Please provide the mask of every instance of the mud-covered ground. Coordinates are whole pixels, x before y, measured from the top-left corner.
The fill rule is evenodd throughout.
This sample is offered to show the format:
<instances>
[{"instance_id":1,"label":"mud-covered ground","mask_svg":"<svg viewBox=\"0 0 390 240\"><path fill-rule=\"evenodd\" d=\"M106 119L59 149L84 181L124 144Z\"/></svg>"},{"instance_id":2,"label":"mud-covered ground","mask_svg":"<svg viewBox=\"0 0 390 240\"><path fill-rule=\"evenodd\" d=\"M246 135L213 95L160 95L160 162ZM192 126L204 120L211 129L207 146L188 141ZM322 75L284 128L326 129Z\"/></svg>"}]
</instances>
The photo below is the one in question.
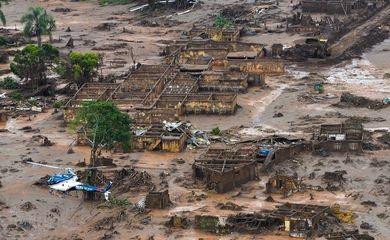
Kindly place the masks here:
<instances>
[{"instance_id":1,"label":"mud-covered ground","mask_svg":"<svg viewBox=\"0 0 390 240\"><path fill-rule=\"evenodd\" d=\"M223 239L290 239L286 236L262 235L258 236L233 234L225 236L216 236L192 229L173 229L164 225L171 215L178 214L192 218L197 214L206 214L224 216L237 212L216 208L218 203L230 201L243 207L248 212L271 209L280 202L290 202L329 205L337 203L345 209L352 210L356 216L355 223L358 228L363 221L372 224L372 229L366 231L377 239L387 239L390 234L390 192L389 183L390 169L389 150L366 151L361 155L349 155L335 154L325 157L306 154L277 166L275 170L290 174L297 173L308 184L325 186L321 179L325 171L346 170L346 181L340 191L331 191L298 193L286 199L279 195L272 195L276 202L272 203L264 201L269 195L264 193L268 175L261 174L258 179L226 194L216 194L193 184L191 164L205 149L189 149L179 154L147 151L127 154L108 153L118 166L133 166L137 169L146 171L151 174L153 183L158 187L168 186L173 205L169 209L155 210L139 213L132 211L128 205L122 206L83 202L81 193L61 194L32 184L47 174L53 174L59 170L38 167L23 163L24 159L30 158L34 161L64 167L73 167L89 156L87 147L73 147L74 153L66 153L75 136L64 125L60 114L49 110L31 118L21 117L9 120L4 127L10 131L0 133L0 239ZM352 107L342 108L334 106L343 91L379 100L390 96L390 79L383 76L389 72L388 40L363 55L363 59L356 59L334 66L322 68L288 65L286 75L266 78L267 88L251 88L248 93L239 95L238 100L240 108L235 116L189 116L185 118L200 129L209 130L217 126L244 138L256 138L275 133L284 134L306 138L310 137L314 128L324 123L339 123L351 117L365 118L364 128L371 131L390 128L390 107L378 110ZM62 6L73 10L68 13L51 12L58 22L58 28L53 37L62 39L56 46L63 47L70 36L76 41L74 50L81 51L116 43L127 43L126 47L106 51L106 72L124 71L132 61L125 52L132 46L141 63L160 63L158 55L163 40L179 39L182 30L188 29L193 23L207 20L224 4L242 4L244 1L207 1L200 7L187 14L167 18L158 16L155 20L160 23L164 20L169 27L147 27L137 25L142 18L129 10L133 5L100 7L95 1L72 2L56 1L27 1L15 0L2 8L7 15L9 27L20 26L18 19L30 5L41 5L51 10ZM259 34L249 39L261 42L264 36L268 44L279 39L295 41L300 35L273 34ZM146 191L130 191L113 197L136 203L146 195ZM47 136L54 146L41 146L31 138L38 134ZM111 30L99 31L93 28L106 21L116 22ZM312 83L318 81L324 82L325 92L319 95L314 93ZM125 59L126 65L114 69L108 63L116 58ZM360 203L367 200L375 202L375 207L364 206ZM291 7L288 1L281 1L283 12ZM18 129L28 126L40 132L26 132ZM308 179L311 172L315 172L314 179ZM72 32L64 32L68 26ZM310 201L310 193L315 198ZM281 112L281 117L274 116Z\"/></svg>"}]
</instances>

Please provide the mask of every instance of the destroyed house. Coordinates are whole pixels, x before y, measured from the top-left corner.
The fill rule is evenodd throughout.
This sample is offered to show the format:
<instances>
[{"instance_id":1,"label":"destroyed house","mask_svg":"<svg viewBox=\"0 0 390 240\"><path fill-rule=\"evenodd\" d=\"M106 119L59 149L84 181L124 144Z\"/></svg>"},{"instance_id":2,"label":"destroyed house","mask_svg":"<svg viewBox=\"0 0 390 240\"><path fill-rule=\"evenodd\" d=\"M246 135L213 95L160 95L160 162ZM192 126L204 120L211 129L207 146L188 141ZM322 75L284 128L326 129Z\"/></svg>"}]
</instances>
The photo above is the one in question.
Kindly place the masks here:
<instances>
[{"instance_id":1,"label":"destroyed house","mask_svg":"<svg viewBox=\"0 0 390 240\"><path fill-rule=\"evenodd\" d=\"M204 91L223 92L238 92L242 93L246 92L249 85L249 79L248 74L243 73L235 71L203 71L199 83L199 88Z\"/></svg>"},{"instance_id":2,"label":"destroyed house","mask_svg":"<svg viewBox=\"0 0 390 240\"><path fill-rule=\"evenodd\" d=\"M325 218L330 212L330 207L326 206L299 204L287 203L281 206L280 206L270 214L270 217L281 220L283 223L282 227L283 231L288 232L290 236L303 238L310 237L314 237L319 227L319 223L321 219Z\"/></svg>"},{"instance_id":3,"label":"destroyed house","mask_svg":"<svg viewBox=\"0 0 390 240\"><path fill-rule=\"evenodd\" d=\"M209 40L204 40L200 41L192 41L181 47L178 59L179 63L185 63L193 59L197 59L201 57L212 59L224 59L229 58L229 53L231 59L252 59L264 57L264 46L261 44L252 43L236 42L217 42Z\"/></svg>"},{"instance_id":4,"label":"destroyed house","mask_svg":"<svg viewBox=\"0 0 390 240\"><path fill-rule=\"evenodd\" d=\"M120 84L114 83L104 83L90 82L92 83L87 83L83 84L70 100L66 103L65 107L78 107L85 101L89 101L100 100L105 101L111 99L113 94L117 91L120 86Z\"/></svg>"},{"instance_id":5,"label":"destroyed house","mask_svg":"<svg viewBox=\"0 0 390 240\"><path fill-rule=\"evenodd\" d=\"M196 182L202 183L206 185L206 187L214 190L219 193L223 193L232 190L236 187L238 187L247 182L255 179L257 175L255 156L253 150L249 149L231 150L233 149L208 149L207 152L196 159L193 165L193 176Z\"/></svg>"},{"instance_id":6,"label":"destroyed house","mask_svg":"<svg viewBox=\"0 0 390 240\"><path fill-rule=\"evenodd\" d=\"M132 148L139 150L158 150L170 152L180 152L185 149L187 137L186 137L185 133L176 130L172 131L168 131L168 130L164 128L163 124L150 124L152 125L141 126L139 125L135 128L133 137L132 138Z\"/></svg>"},{"instance_id":7,"label":"destroyed house","mask_svg":"<svg viewBox=\"0 0 390 240\"><path fill-rule=\"evenodd\" d=\"M315 145L315 149L323 148L328 151L337 151L344 152L348 151L357 152L362 152L363 134L363 125L356 123L345 123L343 124L335 124L321 125L319 134L316 138L317 141Z\"/></svg>"}]
</instances>

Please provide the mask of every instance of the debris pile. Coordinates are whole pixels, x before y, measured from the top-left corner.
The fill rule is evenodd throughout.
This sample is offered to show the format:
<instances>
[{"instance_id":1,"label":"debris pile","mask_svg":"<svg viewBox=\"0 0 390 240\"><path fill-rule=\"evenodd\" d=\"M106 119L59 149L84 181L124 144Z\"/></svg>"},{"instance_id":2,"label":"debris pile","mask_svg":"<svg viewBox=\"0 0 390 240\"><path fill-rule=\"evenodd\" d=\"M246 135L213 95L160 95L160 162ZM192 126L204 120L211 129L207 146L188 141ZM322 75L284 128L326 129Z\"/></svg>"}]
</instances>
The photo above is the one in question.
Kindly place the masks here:
<instances>
[{"instance_id":1,"label":"debris pile","mask_svg":"<svg viewBox=\"0 0 390 240\"><path fill-rule=\"evenodd\" d=\"M114 224L120 222L124 221L128 216L126 212L122 210L114 216L106 217L99 220L93 225L93 229L97 231L105 230L108 231L114 230Z\"/></svg>"},{"instance_id":2,"label":"debris pile","mask_svg":"<svg viewBox=\"0 0 390 240\"><path fill-rule=\"evenodd\" d=\"M154 188L154 185L151 180L151 176L145 171L139 171L132 168L123 168L123 169L115 172L113 180L114 185L113 183L112 191L116 194L127 193L125 192L133 191L131 192L138 191L148 191Z\"/></svg>"},{"instance_id":3,"label":"debris pile","mask_svg":"<svg viewBox=\"0 0 390 240\"><path fill-rule=\"evenodd\" d=\"M283 194L284 197L287 197L292 195L292 194L297 192L303 190L303 188L301 180L299 180L297 176L292 176L276 175L272 177L271 177L266 184L266 193L278 193Z\"/></svg>"},{"instance_id":4,"label":"debris pile","mask_svg":"<svg viewBox=\"0 0 390 240\"><path fill-rule=\"evenodd\" d=\"M175 216L171 216L167 222L166 221L165 226L169 227L170 228L180 228L185 229L189 228L191 223L190 222L188 218L183 216L173 215Z\"/></svg>"},{"instance_id":5,"label":"debris pile","mask_svg":"<svg viewBox=\"0 0 390 240\"><path fill-rule=\"evenodd\" d=\"M229 201L225 203L219 203L217 204L217 208L218 208L222 210L240 211L242 211L244 207L236 204L232 202Z\"/></svg>"},{"instance_id":6,"label":"debris pile","mask_svg":"<svg viewBox=\"0 0 390 240\"><path fill-rule=\"evenodd\" d=\"M145 206L146 208L157 209L163 209L169 206L171 203L169 195L168 190L164 190L166 191L153 191L149 192L145 199Z\"/></svg>"},{"instance_id":7,"label":"debris pile","mask_svg":"<svg viewBox=\"0 0 390 240\"><path fill-rule=\"evenodd\" d=\"M20 206L20 209L27 212L32 210L36 209L36 206L29 201L28 201L24 203Z\"/></svg>"},{"instance_id":8,"label":"debris pile","mask_svg":"<svg viewBox=\"0 0 390 240\"><path fill-rule=\"evenodd\" d=\"M40 135L33 135L31 139L33 140L31 141L38 142L40 146L52 146L53 144L46 136Z\"/></svg>"},{"instance_id":9,"label":"debris pile","mask_svg":"<svg viewBox=\"0 0 390 240\"><path fill-rule=\"evenodd\" d=\"M352 94L348 92L343 92L340 98L340 102L335 105L335 106L340 107L356 107L372 109L376 110L384 108L388 106L390 106L389 104L386 104L382 101L376 100L372 100L361 96L357 96Z\"/></svg>"}]
</instances>

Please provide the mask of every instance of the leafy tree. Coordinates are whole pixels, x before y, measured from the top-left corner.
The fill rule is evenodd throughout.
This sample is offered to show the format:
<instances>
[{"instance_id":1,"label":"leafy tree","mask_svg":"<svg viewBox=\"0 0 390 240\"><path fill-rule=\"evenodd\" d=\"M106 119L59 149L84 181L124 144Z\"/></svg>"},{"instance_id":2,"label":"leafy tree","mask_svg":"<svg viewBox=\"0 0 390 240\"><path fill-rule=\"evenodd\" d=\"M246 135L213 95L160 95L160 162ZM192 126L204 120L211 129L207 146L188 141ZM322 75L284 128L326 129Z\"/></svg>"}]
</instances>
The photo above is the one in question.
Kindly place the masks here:
<instances>
[{"instance_id":1,"label":"leafy tree","mask_svg":"<svg viewBox=\"0 0 390 240\"><path fill-rule=\"evenodd\" d=\"M77 83L78 86L81 86L83 83L92 81L92 79L97 73L98 68L99 64L99 56L97 53L89 52L84 53L78 52L72 52L69 56L70 61L71 65L72 75L73 80Z\"/></svg>"},{"instance_id":2,"label":"leafy tree","mask_svg":"<svg viewBox=\"0 0 390 240\"><path fill-rule=\"evenodd\" d=\"M36 36L38 45L41 46L42 44L42 35L48 34L52 41L51 33L55 30L55 21L53 17L47 13L45 9L41 7L30 7L26 13L22 16L21 21L24 24L23 33L29 38Z\"/></svg>"},{"instance_id":3,"label":"leafy tree","mask_svg":"<svg viewBox=\"0 0 390 240\"><path fill-rule=\"evenodd\" d=\"M39 86L43 85L47 83L46 73L54 67L54 63L58 60L59 52L56 48L51 45L47 44L43 44L42 46L38 46L30 44L20 51L16 53L13 61L10 66L12 72L23 80L26 80L28 84L30 84L33 86Z\"/></svg>"},{"instance_id":4,"label":"leafy tree","mask_svg":"<svg viewBox=\"0 0 390 240\"><path fill-rule=\"evenodd\" d=\"M4 26L5 24L6 26L6 19L4 14L2 10L0 9L0 20ZM2 2L4 3L8 3L8 0L0 0L0 7L1 9L2 3Z\"/></svg>"},{"instance_id":5,"label":"leafy tree","mask_svg":"<svg viewBox=\"0 0 390 240\"><path fill-rule=\"evenodd\" d=\"M131 133L130 128L131 120L127 114L121 112L112 102L100 101L90 101L82 104L81 108L77 111L74 119L70 123L70 128L76 131L87 141L91 148L91 154L89 163L85 164L93 167L97 158L103 149L109 150L113 148L116 143L121 144L126 149L130 148Z\"/></svg>"}]
</instances>

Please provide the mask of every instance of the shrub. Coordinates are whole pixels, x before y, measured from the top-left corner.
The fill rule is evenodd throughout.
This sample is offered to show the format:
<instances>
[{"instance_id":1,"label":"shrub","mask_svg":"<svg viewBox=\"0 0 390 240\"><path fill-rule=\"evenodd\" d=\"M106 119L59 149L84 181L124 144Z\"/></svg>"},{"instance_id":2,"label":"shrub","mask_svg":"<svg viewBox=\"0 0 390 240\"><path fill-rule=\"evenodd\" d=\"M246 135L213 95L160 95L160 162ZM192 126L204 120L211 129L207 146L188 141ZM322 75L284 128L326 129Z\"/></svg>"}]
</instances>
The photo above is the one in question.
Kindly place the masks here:
<instances>
[{"instance_id":1,"label":"shrub","mask_svg":"<svg viewBox=\"0 0 390 240\"><path fill-rule=\"evenodd\" d=\"M66 102L65 100L58 100L53 103L53 108L58 109L62 107Z\"/></svg>"},{"instance_id":2,"label":"shrub","mask_svg":"<svg viewBox=\"0 0 390 240\"><path fill-rule=\"evenodd\" d=\"M225 28L231 28L233 25L233 23L226 18L220 15L218 16L217 16L214 23L215 27L220 29Z\"/></svg>"},{"instance_id":3,"label":"shrub","mask_svg":"<svg viewBox=\"0 0 390 240\"><path fill-rule=\"evenodd\" d=\"M15 89L19 88L19 84L14 78L7 76L9 77L5 77L0 83L0 88L7 89Z\"/></svg>"},{"instance_id":4,"label":"shrub","mask_svg":"<svg viewBox=\"0 0 390 240\"><path fill-rule=\"evenodd\" d=\"M211 134L214 135L220 135L221 133L221 129L220 131L219 127L215 127L217 128L213 128L211 131Z\"/></svg>"},{"instance_id":5,"label":"shrub","mask_svg":"<svg viewBox=\"0 0 390 240\"><path fill-rule=\"evenodd\" d=\"M5 46L7 44L7 40L4 36L0 36L0 46Z\"/></svg>"},{"instance_id":6,"label":"shrub","mask_svg":"<svg viewBox=\"0 0 390 240\"><path fill-rule=\"evenodd\" d=\"M11 99L16 100L14 101L18 101L22 100L22 94L20 92L16 91L12 92L10 95Z\"/></svg>"}]
</instances>

